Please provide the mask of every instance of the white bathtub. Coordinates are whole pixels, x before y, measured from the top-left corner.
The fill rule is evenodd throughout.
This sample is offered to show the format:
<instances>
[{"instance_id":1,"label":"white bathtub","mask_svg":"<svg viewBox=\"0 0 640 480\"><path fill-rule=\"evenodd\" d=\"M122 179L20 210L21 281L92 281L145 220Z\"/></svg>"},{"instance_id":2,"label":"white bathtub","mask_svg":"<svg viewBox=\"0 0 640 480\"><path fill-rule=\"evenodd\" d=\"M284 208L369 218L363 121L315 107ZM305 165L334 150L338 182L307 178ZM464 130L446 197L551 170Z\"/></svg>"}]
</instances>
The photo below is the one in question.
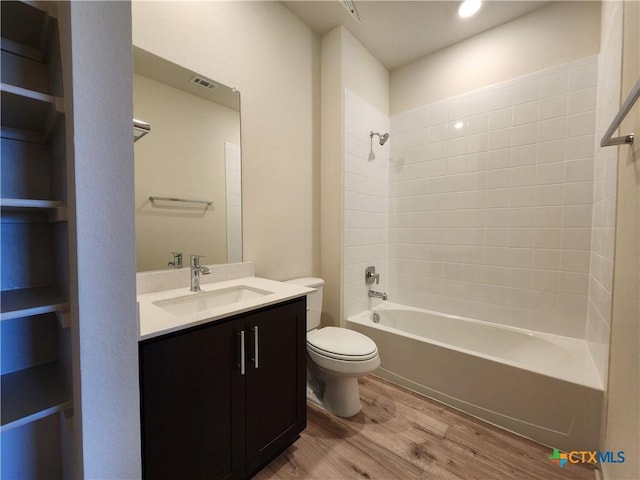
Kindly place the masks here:
<instances>
[{"instance_id":1,"label":"white bathtub","mask_svg":"<svg viewBox=\"0 0 640 480\"><path fill-rule=\"evenodd\" d=\"M346 326L372 338L378 346L382 363L376 374L384 378L499 426L552 447L564 450L597 450L599 441L603 388L585 342L577 339L498 325L487 322L432 312L385 302L374 309L347 319ZM373 312L380 314L379 324L372 321Z\"/></svg>"}]
</instances>

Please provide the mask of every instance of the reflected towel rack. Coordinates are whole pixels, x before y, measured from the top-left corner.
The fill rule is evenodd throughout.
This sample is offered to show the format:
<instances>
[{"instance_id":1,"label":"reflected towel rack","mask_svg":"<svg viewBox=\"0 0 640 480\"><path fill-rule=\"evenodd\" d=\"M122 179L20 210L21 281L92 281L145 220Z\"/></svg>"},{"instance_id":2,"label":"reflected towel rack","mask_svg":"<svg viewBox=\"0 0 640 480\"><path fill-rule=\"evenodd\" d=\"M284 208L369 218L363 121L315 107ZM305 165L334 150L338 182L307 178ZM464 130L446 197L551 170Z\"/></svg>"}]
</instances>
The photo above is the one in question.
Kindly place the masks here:
<instances>
[{"instance_id":1,"label":"reflected towel rack","mask_svg":"<svg viewBox=\"0 0 640 480\"><path fill-rule=\"evenodd\" d=\"M633 144L634 140L634 133L619 137L611 138L614 133L631 109L640 96L640 78L634 86L615 117L607 130L601 140L600 145L602 147L625 144Z\"/></svg>"},{"instance_id":2,"label":"reflected towel rack","mask_svg":"<svg viewBox=\"0 0 640 480\"><path fill-rule=\"evenodd\" d=\"M208 206L213 204L213 201L203 200L186 199L171 197L149 196L149 200L152 202L159 201L178 202L185 203L189 203L204 204Z\"/></svg>"}]
</instances>

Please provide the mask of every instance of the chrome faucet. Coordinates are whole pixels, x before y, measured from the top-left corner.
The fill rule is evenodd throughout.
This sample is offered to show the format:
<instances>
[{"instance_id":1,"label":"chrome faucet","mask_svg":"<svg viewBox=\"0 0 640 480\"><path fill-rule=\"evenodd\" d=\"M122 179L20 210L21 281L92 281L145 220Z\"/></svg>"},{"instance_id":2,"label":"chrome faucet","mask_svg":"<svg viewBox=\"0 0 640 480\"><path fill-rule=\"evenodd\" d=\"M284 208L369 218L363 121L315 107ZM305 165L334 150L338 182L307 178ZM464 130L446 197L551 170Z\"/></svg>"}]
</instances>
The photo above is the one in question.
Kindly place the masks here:
<instances>
[{"instance_id":1,"label":"chrome faucet","mask_svg":"<svg viewBox=\"0 0 640 480\"><path fill-rule=\"evenodd\" d=\"M190 291L197 292L201 291L200 284L200 275L201 273L205 275L210 273L210 269L205 266L200 266L200 258L204 256L201 255L190 255L191 281L191 286Z\"/></svg>"},{"instance_id":2,"label":"chrome faucet","mask_svg":"<svg viewBox=\"0 0 640 480\"><path fill-rule=\"evenodd\" d=\"M174 258L173 262L168 262L168 266L172 268L179 269L183 267L183 254L180 252L172 252L172 254Z\"/></svg>"},{"instance_id":3,"label":"chrome faucet","mask_svg":"<svg viewBox=\"0 0 640 480\"><path fill-rule=\"evenodd\" d=\"M371 298L380 298L385 301L386 301L388 297L386 292L379 292L371 290L368 291L368 296Z\"/></svg>"}]
</instances>

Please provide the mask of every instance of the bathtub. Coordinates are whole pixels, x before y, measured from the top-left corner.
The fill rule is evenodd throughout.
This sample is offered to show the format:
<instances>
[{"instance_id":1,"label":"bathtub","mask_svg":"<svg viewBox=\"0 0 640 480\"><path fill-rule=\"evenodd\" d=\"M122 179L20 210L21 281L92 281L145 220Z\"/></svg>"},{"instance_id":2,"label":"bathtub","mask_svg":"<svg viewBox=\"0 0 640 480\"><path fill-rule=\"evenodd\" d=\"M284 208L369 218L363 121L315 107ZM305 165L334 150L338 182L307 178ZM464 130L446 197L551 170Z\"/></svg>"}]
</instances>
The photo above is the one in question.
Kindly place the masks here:
<instances>
[{"instance_id":1,"label":"bathtub","mask_svg":"<svg viewBox=\"0 0 640 480\"><path fill-rule=\"evenodd\" d=\"M376 308L346 319L346 327L361 332L377 343L382 363L374 374L486 421L546 445L566 451L598 449L603 398L603 387L584 340L510 327L383 302ZM373 323L373 313L379 314L379 322Z\"/></svg>"}]
</instances>

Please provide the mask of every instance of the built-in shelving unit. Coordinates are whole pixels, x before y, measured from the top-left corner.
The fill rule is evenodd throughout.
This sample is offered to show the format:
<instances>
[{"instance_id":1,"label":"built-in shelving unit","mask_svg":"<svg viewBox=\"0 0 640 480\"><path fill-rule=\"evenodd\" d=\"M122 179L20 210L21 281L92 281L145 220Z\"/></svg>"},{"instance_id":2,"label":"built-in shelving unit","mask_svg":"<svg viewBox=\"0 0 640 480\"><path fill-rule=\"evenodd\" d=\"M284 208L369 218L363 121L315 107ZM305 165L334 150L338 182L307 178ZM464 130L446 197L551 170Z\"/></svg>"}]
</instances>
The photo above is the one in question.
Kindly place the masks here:
<instances>
[{"instance_id":1,"label":"built-in shelving unit","mask_svg":"<svg viewBox=\"0 0 640 480\"><path fill-rule=\"evenodd\" d=\"M4 375L2 380L3 394L3 405L1 418L3 431L29 423L64 410L70 403L61 375L61 366L56 362L51 362Z\"/></svg>"},{"instance_id":2,"label":"built-in shelving unit","mask_svg":"<svg viewBox=\"0 0 640 480\"><path fill-rule=\"evenodd\" d=\"M72 393L70 365L70 297L68 176L67 135L60 42L56 14L57 2L3 1L1 5L1 121L0 130L1 144L0 229L2 274L0 280L1 393L2 477L30 478L34 471L46 472L47 478L62 478L62 431L72 411Z\"/></svg>"}]
</instances>

